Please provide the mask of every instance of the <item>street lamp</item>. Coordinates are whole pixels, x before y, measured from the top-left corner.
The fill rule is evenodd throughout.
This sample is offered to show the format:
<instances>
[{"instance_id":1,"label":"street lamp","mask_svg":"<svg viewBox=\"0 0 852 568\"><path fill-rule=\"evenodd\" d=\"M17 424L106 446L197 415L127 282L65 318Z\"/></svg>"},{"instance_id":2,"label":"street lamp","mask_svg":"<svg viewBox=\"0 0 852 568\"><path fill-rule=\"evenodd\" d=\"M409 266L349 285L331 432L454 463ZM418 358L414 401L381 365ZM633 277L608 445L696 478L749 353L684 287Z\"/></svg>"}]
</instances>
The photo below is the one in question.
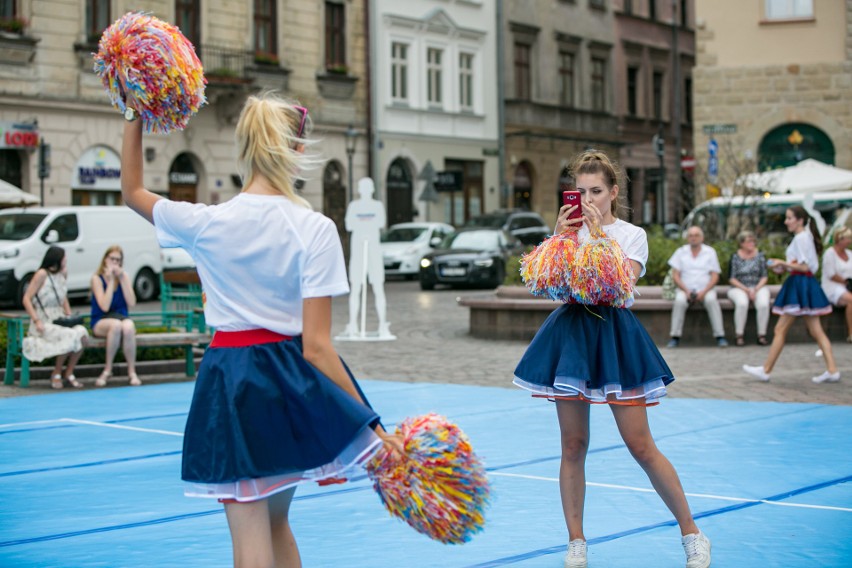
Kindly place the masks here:
<instances>
[{"instance_id":1,"label":"street lamp","mask_svg":"<svg viewBox=\"0 0 852 568\"><path fill-rule=\"evenodd\" d=\"M352 124L350 124L344 134L345 138L346 152L348 159L348 173L349 195L349 201L351 202L353 198L353 159L355 152L357 140L359 134Z\"/></svg>"}]
</instances>

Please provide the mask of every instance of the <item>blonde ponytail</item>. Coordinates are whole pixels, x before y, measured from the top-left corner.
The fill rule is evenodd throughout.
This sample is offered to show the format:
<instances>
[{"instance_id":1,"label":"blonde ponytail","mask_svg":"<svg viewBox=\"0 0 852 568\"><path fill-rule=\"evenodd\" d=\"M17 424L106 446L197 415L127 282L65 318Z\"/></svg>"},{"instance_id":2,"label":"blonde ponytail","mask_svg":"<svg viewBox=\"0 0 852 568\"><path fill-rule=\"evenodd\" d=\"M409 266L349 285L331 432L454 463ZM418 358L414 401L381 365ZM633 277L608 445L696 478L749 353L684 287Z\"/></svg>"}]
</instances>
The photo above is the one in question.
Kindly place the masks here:
<instances>
[{"instance_id":1,"label":"blonde ponytail","mask_svg":"<svg viewBox=\"0 0 852 568\"><path fill-rule=\"evenodd\" d=\"M313 169L322 161L296 149L301 145L307 147L310 143L305 137L311 126L310 116L304 116L305 121L301 135L298 131L303 118L303 113L300 107L268 92L247 99L239 118L235 133L238 153L237 163L244 187L249 186L257 175L265 177L275 189L292 201L310 209L310 204L295 192L295 181L309 170Z\"/></svg>"}]
</instances>

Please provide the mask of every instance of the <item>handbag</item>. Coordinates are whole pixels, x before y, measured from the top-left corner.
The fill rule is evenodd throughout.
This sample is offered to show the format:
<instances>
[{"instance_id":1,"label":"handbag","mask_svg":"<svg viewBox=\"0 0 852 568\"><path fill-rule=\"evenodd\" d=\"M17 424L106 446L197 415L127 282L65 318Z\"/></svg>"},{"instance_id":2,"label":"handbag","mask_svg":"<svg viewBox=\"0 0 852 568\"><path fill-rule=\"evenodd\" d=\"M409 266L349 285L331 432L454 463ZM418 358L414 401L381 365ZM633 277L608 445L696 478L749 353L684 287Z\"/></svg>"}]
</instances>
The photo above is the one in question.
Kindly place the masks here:
<instances>
[{"instance_id":1,"label":"handbag","mask_svg":"<svg viewBox=\"0 0 852 568\"><path fill-rule=\"evenodd\" d=\"M71 328L75 326L84 324L84 316L77 314L54 319L51 323L58 326ZM62 302L59 297L54 282L48 273L48 278L50 281L58 304L61 306ZM35 298L41 308L42 312L47 313L36 293Z\"/></svg>"},{"instance_id":2,"label":"handbag","mask_svg":"<svg viewBox=\"0 0 852 568\"><path fill-rule=\"evenodd\" d=\"M847 278L845 281L846 289L851 292L852 292L852 278Z\"/></svg>"},{"instance_id":3,"label":"handbag","mask_svg":"<svg viewBox=\"0 0 852 568\"><path fill-rule=\"evenodd\" d=\"M84 324L84 318L82 315L76 314L70 316L54 319L52 323L59 326L66 327L72 327Z\"/></svg>"}]
</instances>

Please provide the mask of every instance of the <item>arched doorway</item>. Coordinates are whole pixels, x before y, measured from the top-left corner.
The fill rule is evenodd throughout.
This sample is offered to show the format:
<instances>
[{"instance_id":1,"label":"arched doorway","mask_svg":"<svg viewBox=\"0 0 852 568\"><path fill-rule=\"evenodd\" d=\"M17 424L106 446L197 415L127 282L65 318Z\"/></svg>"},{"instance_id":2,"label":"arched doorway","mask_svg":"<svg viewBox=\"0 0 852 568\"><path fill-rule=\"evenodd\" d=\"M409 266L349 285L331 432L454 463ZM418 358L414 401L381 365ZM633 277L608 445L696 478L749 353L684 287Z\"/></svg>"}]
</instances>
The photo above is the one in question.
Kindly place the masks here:
<instances>
[{"instance_id":1,"label":"arched doorway","mask_svg":"<svg viewBox=\"0 0 852 568\"><path fill-rule=\"evenodd\" d=\"M526 161L522 161L517 165L513 179L513 183L514 197L513 201L514 207L526 210L531 210L531 206L533 189L533 173L531 164Z\"/></svg>"},{"instance_id":2,"label":"arched doorway","mask_svg":"<svg viewBox=\"0 0 852 568\"><path fill-rule=\"evenodd\" d=\"M387 195L387 215L388 225L412 221L414 216L413 205L413 186L411 169L407 161L401 158L397 158L391 164L388 170L386 181Z\"/></svg>"},{"instance_id":3,"label":"arched doorway","mask_svg":"<svg viewBox=\"0 0 852 568\"><path fill-rule=\"evenodd\" d=\"M342 165L338 162L333 160L328 162L323 172L323 213L335 223L339 235L345 251L348 253L348 234L345 228L345 216L347 204L346 197L346 188L343 182L343 170Z\"/></svg>"},{"instance_id":4,"label":"arched doorway","mask_svg":"<svg viewBox=\"0 0 852 568\"><path fill-rule=\"evenodd\" d=\"M760 171L782 167L788 167L796 164L804 159L811 158L827 164L834 165L835 161L835 150L834 145L826 133L814 126L804 123L787 123L773 129L766 134L761 141L758 150L758 166Z\"/></svg>"},{"instance_id":5,"label":"arched doorway","mask_svg":"<svg viewBox=\"0 0 852 568\"><path fill-rule=\"evenodd\" d=\"M194 157L189 153L185 152L178 155L173 161L169 171L169 199L176 201L184 201L193 203L197 202L197 190L199 177L194 164Z\"/></svg>"}]
</instances>

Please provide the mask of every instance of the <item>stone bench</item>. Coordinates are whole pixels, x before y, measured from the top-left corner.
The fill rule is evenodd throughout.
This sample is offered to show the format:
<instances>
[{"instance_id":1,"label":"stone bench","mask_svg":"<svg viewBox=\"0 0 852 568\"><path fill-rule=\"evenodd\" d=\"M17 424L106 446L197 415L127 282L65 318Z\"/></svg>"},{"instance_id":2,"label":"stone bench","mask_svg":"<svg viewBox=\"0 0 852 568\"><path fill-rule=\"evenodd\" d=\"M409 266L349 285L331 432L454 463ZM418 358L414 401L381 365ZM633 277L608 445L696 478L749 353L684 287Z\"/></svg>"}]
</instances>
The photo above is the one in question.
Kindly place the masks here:
<instances>
[{"instance_id":1,"label":"stone bench","mask_svg":"<svg viewBox=\"0 0 852 568\"><path fill-rule=\"evenodd\" d=\"M523 286L502 286L489 293L463 296L457 302L470 310L470 334L475 337L489 339L509 339L530 341L549 314L562 304L551 300L534 297ZM631 309L648 332L657 345L665 345L669 339L672 306L673 302L662 298L662 288L658 286L638 286L635 302ZM689 307L681 339L682 345L715 345L710 328L710 323L702 304ZM846 325L843 311L837 309L830 315L820 319L831 341L843 341L846 337ZM719 285L717 289L727 339L732 342L735 336L733 318L734 304L727 297L728 286ZM788 342L812 342L804 324L797 323L789 330L787 338ZM745 332L746 342L753 345L756 341L756 314L751 306ZM777 316L771 314L767 337L771 340ZM770 286L770 293L773 300L780 289L779 285Z\"/></svg>"}]
</instances>

